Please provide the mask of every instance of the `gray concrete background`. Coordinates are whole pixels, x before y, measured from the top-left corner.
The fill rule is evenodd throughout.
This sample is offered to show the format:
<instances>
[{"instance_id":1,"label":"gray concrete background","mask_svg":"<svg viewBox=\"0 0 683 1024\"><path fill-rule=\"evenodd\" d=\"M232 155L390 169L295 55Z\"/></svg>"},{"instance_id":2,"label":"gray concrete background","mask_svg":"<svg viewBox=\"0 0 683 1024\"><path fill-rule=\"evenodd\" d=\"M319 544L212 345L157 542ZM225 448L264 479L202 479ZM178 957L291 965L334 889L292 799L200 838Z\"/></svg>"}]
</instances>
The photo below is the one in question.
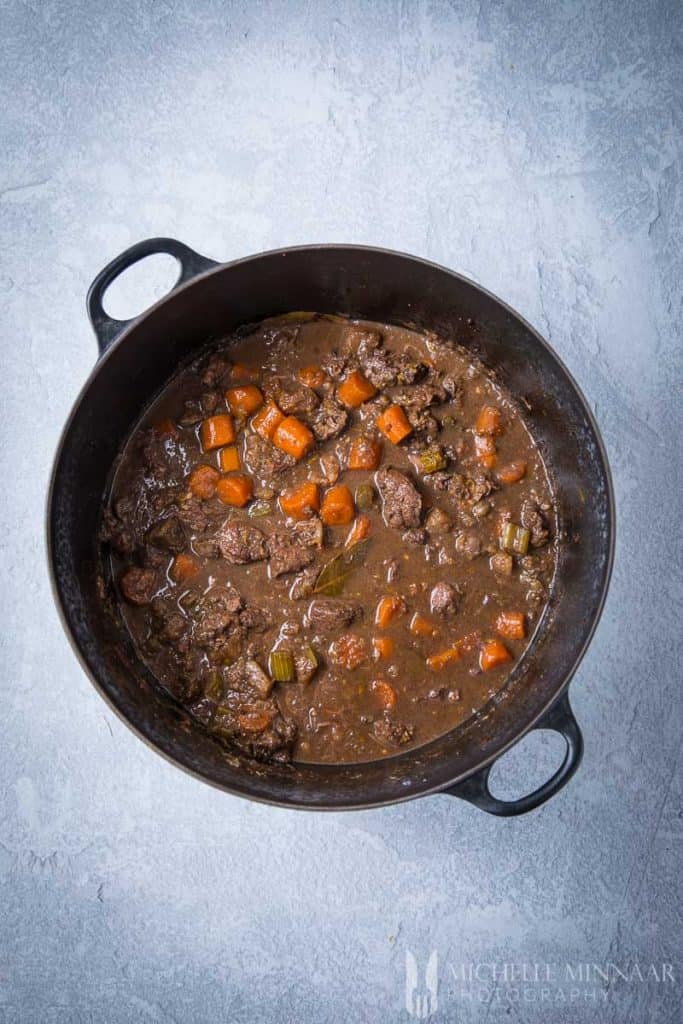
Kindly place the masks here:
<instances>
[{"instance_id":1,"label":"gray concrete background","mask_svg":"<svg viewBox=\"0 0 683 1024\"><path fill-rule=\"evenodd\" d=\"M4 1022L407 1021L403 998L405 951L440 957L439 1021L675 1022L681 1019L680 911L681 865L680 428L682 7L677 2L378 2L372 3L4 2L0 3L0 241L3 526L0 895L0 1020ZM462 271L507 299L547 336L582 384L603 430L612 463L620 518L616 570L603 622L571 689L588 748L579 776L558 798L525 819L499 822L445 796L354 815L304 815L257 806L217 793L172 768L135 739L101 702L75 661L53 609L43 550L44 498L52 455L63 421L96 356L82 301L94 272L126 245L153 234L172 234L212 257L228 259L271 247L317 241L371 243L413 252ZM673 963L676 980L569 985L560 966L552 984L490 985L457 984L461 963ZM541 740L514 752L498 775L500 791L521 793L553 769L558 745ZM135 312L164 291L170 272L163 259L131 273L109 300L113 312Z\"/></svg>"}]
</instances>

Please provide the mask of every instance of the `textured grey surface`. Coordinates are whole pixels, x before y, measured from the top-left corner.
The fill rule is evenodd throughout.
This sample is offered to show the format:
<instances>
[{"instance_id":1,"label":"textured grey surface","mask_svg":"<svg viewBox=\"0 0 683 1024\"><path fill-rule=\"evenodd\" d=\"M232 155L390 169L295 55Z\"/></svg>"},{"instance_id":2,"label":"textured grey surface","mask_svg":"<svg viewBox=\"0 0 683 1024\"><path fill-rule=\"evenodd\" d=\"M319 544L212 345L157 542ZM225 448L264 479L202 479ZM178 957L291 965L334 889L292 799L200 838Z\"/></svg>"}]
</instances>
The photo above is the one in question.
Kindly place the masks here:
<instances>
[{"instance_id":1,"label":"textured grey surface","mask_svg":"<svg viewBox=\"0 0 683 1024\"><path fill-rule=\"evenodd\" d=\"M0 893L0 1018L1 1022L386 1021L409 1019L403 1007L405 949L440 956L439 1021L659 1022L680 1020L681 723L680 552L681 95L683 91L680 3L672 2L387 3L25 2L0 3L0 73L4 95L0 129L0 305L3 407L2 654ZM508 300L545 334L581 382L604 432L615 478L620 523L615 576L601 627L571 689L586 739L586 758L576 780L544 809L518 821L497 821L444 796L356 815L304 815L253 805L212 791L155 757L108 711L79 668L57 621L46 574L42 538L45 488L59 430L96 354L82 304L87 285L99 267L133 240L157 234L173 234L209 255L225 259L276 246L315 241L354 241L408 250L461 270ZM565 963L672 964L675 980L566 984ZM487 984L457 983L461 963L551 964L551 983ZM499 785L522 792L551 769L559 750L550 740L510 754ZM139 271L111 300L116 310L136 311L169 280L164 262Z\"/></svg>"}]
</instances>

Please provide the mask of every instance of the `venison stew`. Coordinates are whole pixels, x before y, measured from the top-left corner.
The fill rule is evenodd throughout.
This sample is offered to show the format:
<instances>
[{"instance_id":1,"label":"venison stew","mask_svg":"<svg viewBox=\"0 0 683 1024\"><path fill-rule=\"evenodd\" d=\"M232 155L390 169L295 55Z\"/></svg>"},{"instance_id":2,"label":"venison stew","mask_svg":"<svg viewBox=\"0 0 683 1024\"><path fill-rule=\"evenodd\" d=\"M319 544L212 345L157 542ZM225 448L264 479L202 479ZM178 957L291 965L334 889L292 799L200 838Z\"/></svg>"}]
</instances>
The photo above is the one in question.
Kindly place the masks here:
<instances>
[{"instance_id":1,"label":"venison stew","mask_svg":"<svg viewBox=\"0 0 683 1024\"><path fill-rule=\"evenodd\" d=\"M103 560L114 582L117 606L143 663L197 724L227 747L262 762L350 764L373 761L421 746L480 715L504 687L534 634L550 595L560 543L553 487L524 408L457 338L334 315L293 313L238 329L183 366L149 406L119 456L100 533Z\"/></svg>"}]
</instances>

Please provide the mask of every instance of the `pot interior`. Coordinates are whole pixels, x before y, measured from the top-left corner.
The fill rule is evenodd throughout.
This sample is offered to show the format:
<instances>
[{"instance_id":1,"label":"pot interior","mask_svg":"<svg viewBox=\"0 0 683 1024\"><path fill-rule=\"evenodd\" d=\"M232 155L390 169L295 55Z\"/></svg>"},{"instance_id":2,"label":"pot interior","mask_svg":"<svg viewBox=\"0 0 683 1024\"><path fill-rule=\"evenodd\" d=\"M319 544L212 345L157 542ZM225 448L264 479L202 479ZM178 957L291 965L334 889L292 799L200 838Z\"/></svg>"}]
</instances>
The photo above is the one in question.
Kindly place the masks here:
<instances>
[{"instance_id":1,"label":"pot interior","mask_svg":"<svg viewBox=\"0 0 683 1024\"><path fill-rule=\"evenodd\" d=\"M612 500L608 468L592 417L570 376L540 337L510 309L474 284L432 264L387 251L343 246L320 246L278 251L222 266L180 287L137 320L96 366L73 411L55 464L48 525L54 583L66 627L89 673L104 696L141 737L178 765L231 792L286 805L339 809L396 801L449 786L501 752L533 724L569 681L597 622L609 576L612 542ZM561 536L558 569L547 610L527 653L487 712L423 747L380 761L342 766L266 766L229 753L187 716L158 685L136 656L119 616L97 596L99 554L96 540L101 509L117 455L145 407L179 367L215 337L222 337L239 325L294 310L313 310L429 329L464 342L529 411L527 417L545 459L555 491Z\"/></svg>"}]
</instances>

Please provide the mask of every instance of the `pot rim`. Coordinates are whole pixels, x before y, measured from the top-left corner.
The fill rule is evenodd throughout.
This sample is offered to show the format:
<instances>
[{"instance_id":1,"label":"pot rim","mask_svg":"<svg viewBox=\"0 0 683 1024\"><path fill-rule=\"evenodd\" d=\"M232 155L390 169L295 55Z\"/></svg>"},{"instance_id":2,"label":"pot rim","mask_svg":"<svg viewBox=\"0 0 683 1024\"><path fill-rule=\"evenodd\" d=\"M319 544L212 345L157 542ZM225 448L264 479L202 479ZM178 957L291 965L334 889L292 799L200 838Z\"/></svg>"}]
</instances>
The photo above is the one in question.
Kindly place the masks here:
<instances>
[{"instance_id":1,"label":"pot rim","mask_svg":"<svg viewBox=\"0 0 683 1024\"><path fill-rule=\"evenodd\" d=\"M566 692L594 636L603 613L613 570L616 540L616 508L613 479L605 445L595 417L579 384L550 343L520 313L494 293L470 278L441 264L402 251L377 246L342 243L314 243L266 250L211 266L179 284L123 326L121 332L97 359L74 401L60 435L52 464L46 497L44 541L51 589L63 630L84 672L100 696L128 729L168 763L217 790L267 805L297 810L335 812L367 810L403 803L421 797L448 793L451 788L490 767L535 728ZM63 453L72 424L92 383L106 365L110 357L142 323L153 316L160 307L201 280L236 266L279 255L320 250L366 252L400 258L434 269L464 283L499 305L528 331L560 368L573 388L593 433L604 472L608 514L606 558L604 576L596 609L579 651L568 668L563 682L534 716L497 750L447 782L428 785L388 798L340 804L316 802L308 803L290 799L274 799L254 794L236 785L220 782L182 762L152 741L119 709L87 661L71 628L56 575L52 533L52 518L54 491ZM396 758L410 758L411 750L381 760L389 762Z\"/></svg>"}]
</instances>

